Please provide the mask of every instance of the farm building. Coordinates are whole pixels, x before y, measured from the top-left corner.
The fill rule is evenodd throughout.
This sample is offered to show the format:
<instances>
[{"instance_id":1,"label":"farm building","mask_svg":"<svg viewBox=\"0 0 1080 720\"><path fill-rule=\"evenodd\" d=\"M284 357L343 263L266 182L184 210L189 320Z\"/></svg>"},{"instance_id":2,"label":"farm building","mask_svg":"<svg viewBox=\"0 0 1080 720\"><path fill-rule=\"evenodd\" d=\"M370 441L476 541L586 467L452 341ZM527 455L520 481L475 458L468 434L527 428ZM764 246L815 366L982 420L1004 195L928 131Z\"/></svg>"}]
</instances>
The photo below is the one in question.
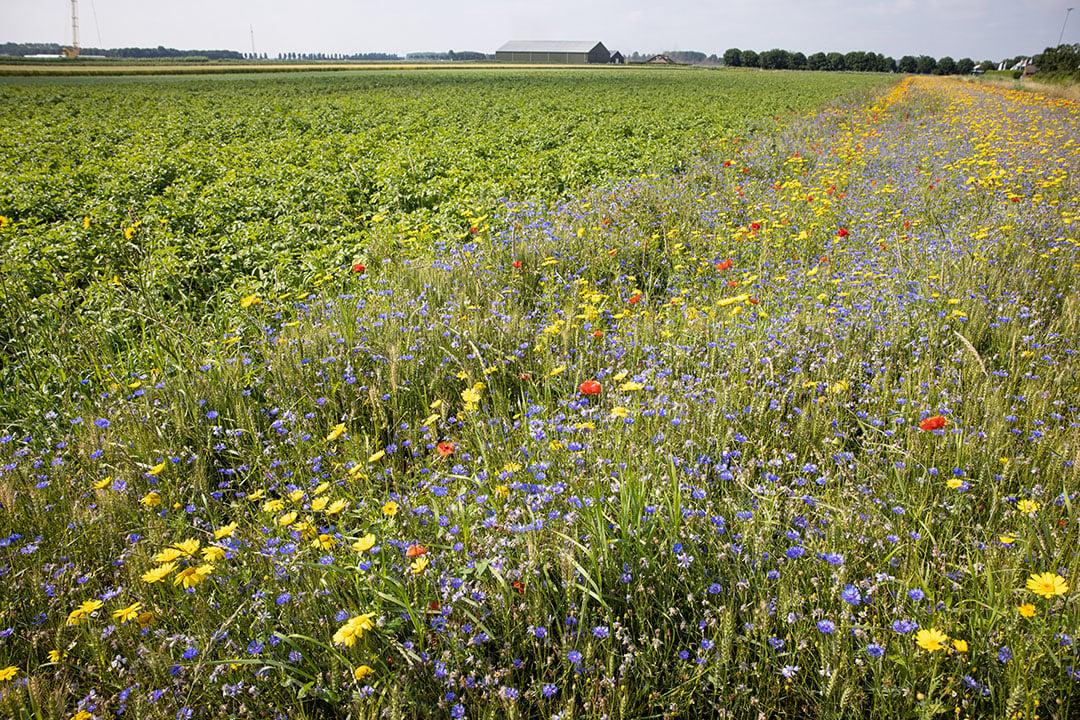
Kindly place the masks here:
<instances>
[{"instance_id":1,"label":"farm building","mask_svg":"<svg viewBox=\"0 0 1080 720\"><path fill-rule=\"evenodd\" d=\"M601 42L593 41L509 41L496 51L496 60L502 62L572 64L605 64L610 62L610 53Z\"/></svg>"}]
</instances>

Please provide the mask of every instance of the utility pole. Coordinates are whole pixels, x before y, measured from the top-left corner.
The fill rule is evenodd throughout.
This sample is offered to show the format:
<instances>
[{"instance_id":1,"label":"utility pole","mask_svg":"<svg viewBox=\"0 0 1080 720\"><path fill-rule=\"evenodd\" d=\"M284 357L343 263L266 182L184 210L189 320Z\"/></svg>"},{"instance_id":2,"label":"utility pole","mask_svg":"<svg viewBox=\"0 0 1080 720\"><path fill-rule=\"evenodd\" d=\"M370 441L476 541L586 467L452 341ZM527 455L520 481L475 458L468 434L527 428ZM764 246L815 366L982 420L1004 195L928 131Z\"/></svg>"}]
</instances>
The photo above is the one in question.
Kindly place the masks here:
<instances>
[{"instance_id":1,"label":"utility pole","mask_svg":"<svg viewBox=\"0 0 1080 720\"><path fill-rule=\"evenodd\" d=\"M80 48L79 47L79 32L78 9L78 0L71 0L72 14L72 26L73 40L72 57L78 57Z\"/></svg>"},{"instance_id":2,"label":"utility pole","mask_svg":"<svg viewBox=\"0 0 1080 720\"><path fill-rule=\"evenodd\" d=\"M1061 45L1063 36L1068 19L1070 14L1074 8L1070 7L1067 10L1064 22L1061 31L1059 35L1059 40L1057 45L1059 46Z\"/></svg>"},{"instance_id":3,"label":"utility pole","mask_svg":"<svg viewBox=\"0 0 1080 720\"><path fill-rule=\"evenodd\" d=\"M256 53L255 38L254 33L253 24L248 25L250 29L251 45L251 51L253 59L256 57Z\"/></svg>"}]
</instances>

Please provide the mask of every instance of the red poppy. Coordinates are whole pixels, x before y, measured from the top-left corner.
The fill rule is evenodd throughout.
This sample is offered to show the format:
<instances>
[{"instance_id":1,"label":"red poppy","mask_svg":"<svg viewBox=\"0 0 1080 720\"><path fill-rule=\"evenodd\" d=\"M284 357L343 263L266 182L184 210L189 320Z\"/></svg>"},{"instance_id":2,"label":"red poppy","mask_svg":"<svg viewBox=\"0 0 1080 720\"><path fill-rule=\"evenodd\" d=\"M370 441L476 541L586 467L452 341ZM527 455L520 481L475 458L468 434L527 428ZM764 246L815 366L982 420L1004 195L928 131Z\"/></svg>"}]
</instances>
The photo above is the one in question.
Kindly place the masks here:
<instances>
[{"instance_id":1,"label":"red poppy","mask_svg":"<svg viewBox=\"0 0 1080 720\"><path fill-rule=\"evenodd\" d=\"M638 303L641 299L641 293L637 293L628 298L628 304L634 304Z\"/></svg>"},{"instance_id":2,"label":"red poppy","mask_svg":"<svg viewBox=\"0 0 1080 720\"><path fill-rule=\"evenodd\" d=\"M734 280L730 280L729 282L728 280L728 286L731 287L737 287L739 286L739 282Z\"/></svg>"},{"instance_id":3,"label":"red poppy","mask_svg":"<svg viewBox=\"0 0 1080 720\"><path fill-rule=\"evenodd\" d=\"M910 228L911 224L910 221L906 220L905 222L904 220L904 225L905 229Z\"/></svg>"},{"instance_id":4,"label":"red poppy","mask_svg":"<svg viewBox=\"0 0 1080 720\"><path fill-rule=\"evenodd\" d=\"M715 265L718 271L724 271L732 267L732 262L729 258Z\"/></svg>"},{"instance_id":5,"label":"red poppy","mask_svg":"<svg viewBox=\"0 0 1080 720\"><path fill-rule=\"evenodd\" d=\"M524 585L520 582L516 580L511 583L513 588L518 594L523 595L525 591Z\"/></svg>"},{"instance_id":6,"label":"red poppy","mask_svg":"<svg viewBox=\"0 0 1080 720\"><path fill-rule=\"evenodd\" d=\"M520 269L522 265L522 261L518 260L516 260L512 262L512 267L515 269Z\"/></svg>"},{"instance_id":7,"label":"red poppy","mask_svg":"<svg viewBox=\"0 0 1080 720\"><path fill-rule=\"evenodd\" d=\"M473 235L477 234L479 232L478 228L474 226L470 228L469 232Z\"/></svg>"},{"instance_id":8,"label":"red poppy","mask_svg":"<svg viewBox=\"0 0 1080 720\"><path fill-rule=\"evenodd\" d=\"M759 230L760 228L760 223L756 222L752 222L750 225L750 230L755 232Z\"/></svg>"},{"instance_id":9,"label":"red poppy","mask_svg":"<svg viewBox=\"0 0 1080 720\"><path fill-rule=\"evenodd\" d=\"M453 454L455 451L455 447L453 441L441 441L436 446L436 452L442 457L446 457Z\"/></svg>"},{"instance_id":10,"label":"red poppy","mask_svg":"<svg viewBox=\"0 0 1080 720\"><path fill-rule=\"evenodd\" d=\"M364 264L357 262L352 265L352 271L357 274L361 274L365 272L366 268Z\"/></svg>"},{"instance_id":11,"label":"red poppy","mask_svg":"<svg viewBox=\"0 0 1080 720\"><path fill-rule=\"evenodd\" d=\"M531 373L530 373L523 372L518 374L518 376L519 380L527 381L532 379Z\"/></svg>"},{"instance_id":12,"label":"red poppy","mask_svg":"<svg viewBox=\"0 0 1080 720\"><path fill-rule=\"evenodd\" d=\"M844 227L840 227L837 233L837 237L846 237L850 235L850 233L848 229Z\"/></svg>"},{"instance_id":13,"label":"red poppy","mask_svg":"<svg viewBox=\"0 0 1080 720\"><path fill-rule=\"evenodd\" d=\"M760 304L758 299L754 297L750 297L747 301L754 305Z\"/></svg>"},{"instance_id":14,"label":"red poppy","mask_svg":"<svg viewBox=\"0 0 1080 720\"><path fill-rule=\"evenodd\" d=\"M934 415L923 420L919 425L920 429L927 431L932 431L944 427L947 421L942 415Z\"/></svg>"},{"instance_id":15,"label":"red poppy","mask_svg":"<svg viewBox=\"0 0 1080 720\"><path fill-rule=\"evenodd\" d=\"M605 333L601 330L597 330L592 333L593 338L602 338L604 334Z\"/></svg>"},{"instance_id":16,"label":"red poppy","mask_svg":"<svg viewBox=\"0 0 1080 720\"><path fill-rule=\"evenodd\" d=\"M406 553L406 558L412 558L424 555L428 553L428 551L424 546L417 544L408 546Z\"/></svg>"},{"instance_id":17,"label":"red poppy","mask_svg":"<svg viewBox=\"0 0 1080 720\"><path fill-rule=\"evenodd\" d=\"M593 380L583 381L579 387L579 391L583 394L588 395L597 395L601 393L602 387L598 381Z\"/></svg>"}]
</instances>

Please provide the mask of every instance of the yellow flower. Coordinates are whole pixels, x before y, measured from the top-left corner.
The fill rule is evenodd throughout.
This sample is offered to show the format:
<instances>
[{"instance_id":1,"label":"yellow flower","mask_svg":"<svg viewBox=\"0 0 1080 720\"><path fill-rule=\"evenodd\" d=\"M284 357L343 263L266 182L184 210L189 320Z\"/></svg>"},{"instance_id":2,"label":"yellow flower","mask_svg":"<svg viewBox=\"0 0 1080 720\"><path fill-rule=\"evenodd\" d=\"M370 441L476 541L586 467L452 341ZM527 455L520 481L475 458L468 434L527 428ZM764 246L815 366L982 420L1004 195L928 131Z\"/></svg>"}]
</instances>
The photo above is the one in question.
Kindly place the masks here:
<instances>
[{"instance_id":1,"label":"yellow flower","mask_svg":"<svg viewBox=\"0 0 1080 720\"><path fill-rule=\"evenodd\" d=\"M297 519L298 513L294 511L281 515L276 521L278 525L284 527L290 525Z\"/></svg>"},{"instance_id":2,"label":"yellow flower","mask_svg":"<svg viewBox=\"0 0 1080 720\"><path fill-rule=\"evenodd\" d=\"M164 470L166 466L166 461L161 462L161 463L150 468L148 472L149 475L154 476L158 475Z\"/></svg>"},{"instance_id":3,"label":"yellow flower","mask_svg":"<svg viewBox=\"0 0 1080 720\"><path fill-rule=\"evenodd\" d=\"M93 484L93 488L96 490L104 489L107 486L113 481L111 476L103 479Z\"/></svg>"},{"instance_id":4,"label":"yellow flower","mask_svg":"<svg viewBox=\"0 0 1080 720\"><path fill-rule=\"evenodd\" d=\"M949 639L948 636L939 630L932 628L919 630L915 637L915 640L918 646L932 653L944 649Z\"/></svg>"},{"instance_id":5,"label":"yellow flower","mask_svg":"<svg viewBox=\"0 0 1080 720\"><path fill-rule=\"evenodd\" d=\"M68 656L67 652L63 652L55 649L48 652L48 657L49 661L53 663L60 662Z\"/></svg>"},{"instance_id":6,"label":"yellow flower","mask_svg":"<svg viewBox=\"0 0 1080 720\"><path fill-rule=\"evenodd\" d=\"M953 639L952 644L952 649L956 652L963 653L968 651L969 646L966 640L958 639Z\"/></svg>"},{"instance_id":7,"label":"yellow flower","mask_svg":"<svg viewBox=\"0 0 1080 720\"><path fill-rule=\"evenodd\" d=\"M505 485L497 485L494 489L494 493L496 497L502 499L508 498L509 494L509 488Z\"/></svg>"},{"instance_id":8,"label":"yellow flower","mask_svg":"<svg viewBox=\"0 0 1080 720\"><path fill-rule=\"evenodd\" d=\"M1034 515L1041 507L1039 503L1035 501L1027 499L1022 499L1017 502L1017 510L1023 514Z\"/></svg>"},{"instance_id":9,"label":"yellow flower","mask_svg":"<svg viewBox=\"0 0 1080 720\"><path fill-rule=\"evenodd\" d=\"M71 720L93 720L93 714L86 710L79 710L76 714L72 716Z\"/></svg>"},{"instance_id":10,"label":"yellow flower","mask_svg":"<svg viewBox=\"0 0 1080 720\"><path fill-rule=\"evenodd\" d=\"M337 540L331 535L325 533L321 534L313 541L312 546L318 549L328 549L337 544Z\"/></svg>"},{"instance_id":11,"label":"yellow flower","mask_svg":"<svg viewBox=\"0 0 1080 720\"><path fill-rule=\"evenodd\" d=\"M311 510L317 512L323 510L329 502L329 498L326 496L320 496L311 501Z\"/></svg>"},{"instance_id":12,"label":"yellow flower","mask_svg":"<svg viewBox=\"0 0 1080 720\"><path fill-rule=\"evenodd\" d=\"M338 439L340 437L346 432L346 425L343 423L334 426L331 431L326 438L326 442L331 442Z\"/></svg>"},{"instance_id":13,"label":"yellow flower","mask_svg":"<svg viewBox=\"0 0 1080 720\"><path fill-rule=\"evenodd\" d=\"M140 614L137 618L137 623L142 627L146 627L154 623L156 618L152 612L147 611Z\"/></svg>"},{"instance_id":14,"label":"yellow flower","mask_svg":"<svg viewBox=\"0 0 1080 720\"><path fill-rule=\"evenodd\" d=\"M194 586L198 584L208 576L214 568L209 564L205 564L197 567L189 567L180 572L174 579L174 585L182 585L186 589Z\"/></svg>"},{"instance_id":15,"label":"yellow flower","mask_svg":"<svg viewBox=\"0 0 1080 720\"><path fill-rule=\"evenodd\" d=\"M369 463L374 463L381 459L385 454L385 450L379 450L371 455L368 460Z\"/></svg>"},{"instance_id":16,"label":"yellow flower","mask_svg":"<svg viewBox=\"0 0 1080 720\"><path fill-rule=\"evenodd\" d=\"M964 482L958 478L954 477L948 479L946 483L949 489L957 489L963 486Z\"/></svg>"},{"instance_id":17,"label":"yellow flower","mask_svg":"<svg viewBox=\"0 0 1080 720\"><path fill-rule=\"evenodd\" d=\"M620 386L620 390L626 392L631 392L640 390L644 388L644 384L639 382L633 381L628 382L624 383Z\"/></svg>"},{"instance_id":18,"label":"yellow flower","mask_svg":"<svg viewBox=\"0 0 1080 720\"><path fill-rule=\"evenodd\" d=\"M1032 574L1027 581L1026 586L1029 591L1048 599L1052 597L1066 593L1069 587L1064 578L1054 573L1048 572L1040 574Z\"/></svg>"},{"instance_id":19,"label":"yellow flower","mask_svg":"<svg viewBox=\"0 0 1080 720\"><path fill-rule=\"evenodd\" d=\"M364 633L375 628L372 619L376 614L373 612L350 618L343 626L336 631L333 637L333 643L350 647L355 644L356 640L361 639Z\"/></svg>"},{"instance_id":20,"label":"yellow flower","mask_svg":"<svg viewBox=\"0 0 1080 720\"><path fill-rule=\"evenodd\" d=\"M247 309L253 305L258 304L262 302L260 298L255 294L251 294L244 297L240 300L240 304L241 308Z\"/></svg>"},{"instance_id":21,"label":"yellow flower","mask_svg":"<svg viewBox=\"0 0 1080 720\"><path fill-rule=\"evenodd\" d=\"M181 551L185 556L190 557L194 555L198 551L201 544L200 540L194 538L193 538L176 543L172 547Z\"/></svg>"},{"instance_id":22,"label":"yellow flower","mask_svg":"<svg viewBox=\"0 0 1080 720\"><path fill-rule=\"evenodd\" d=\"M153 558L155 562L164 563L171 562L181 557L183 553L175 547L170 547L156 554Z\"/></svg>"},{"instance_id":23,"label":"yellow flower","mask_svg":"<svg viewBox=\"0 0 1080 720\"><path fill-rule=\"evenodd\" d=\"M999 540L1002 544L1007 545L1013 544L1017 540L1016 536L1011 534L999 536Z\"/></svg>"},{"instance_id":24,"label":"yellow flower","mask_svg":"<svg viewBox=\"0 0 1080 720\"><path fill-rule=\"evenodd\" d=\"M411 569L414 574L420 574L428 567L429 559L427 555L423 555L417 558L410 566Z\"/></svg>"},{"instance_id":25,"label":"yellow flower","mask_svg":"<svg viewBox=\"0 0 1080 720\"><path fill-rule=\"evenodd\" d=\"M161 500L160 494L156 491L152 491L141 498L140 503L149 508L153 508L161 504Z\"/></svg>"},{"instance_id":26,"label":"yellow flower","mask_svg":"<svg viewBox=\"0 0 1080 720\"><path fill-rule=\"evenodd\" d=\"M618 406L612 410L611 415L611 419L618 419L627 417L629 415L629 411L626 407Z\"/></svg>"},{"instance_id":27,"label":"yellow flower","mask_svg":"<svg viewBox=\"0 0 1080 720\"><path fill-rule=\"evenodd\" d=\"M339 499L329 505L329 506L326 510L327 513L332 515L340 513L348 507L349 504L347 500Z\"/></svg>"},{"instance_id":28,"label":"yellow flower","mask_svg":"<svg viewBox=\"0 0 1080 720\"><path fill-rule=\"evenodd\" d=\"M1017 609L1020 615L1025 618L1029 618L1033 617L1036 613L1036 609L1034 605L1029 603L1023 603L1025 604L1018 605Z\"/></svg>"},{"instance_id":29,"label":"yellow flower","mask_svg":"<svg viewBox=\"0 0 1080 720\"><path fill-rule=\"evenodd\" d=\"M284 503L281 499L268 500L263 504L262 509L264 512L273 513L280 510L284 507Z\"/></svg>"},{"instance_id":30,"label":"yellow flower","mask_svg":"<svg viewBox=\"0 0 1080 720\"><path fill-rule=\"evenodd\" d=\"M140 579L149 584L153 584L162 580L175 570L176 566L175 562L166 562L166 563L143 574Z\"/></svg>"},{"instance_id":31,"label":"yellow flower","mask_svg":"<svg viewBox=\"0 0 1080 720\"><path fill-rule=\"evenodd\" d=\"M374 669L365 665L357 667L354 671L354 678L359 681L365 677L374 673Z\"/></svg>"},{"instance_id":32,"label":"yellow flower","mask_svg":"<svg viewBox=\"0 0 1080 720\"><path fill-rule=\"evenodd\" d=\"M208 563L214 563L222 559L226 556L227 552L226 548L217 545L213 545L205 548L202 552L203 559Z\"/></svg>"},{"instance_id":33,"label":"yellow flower","mask_svg":"<svg viewBox=\"0 0 1080 720\"><path fill-rule=\"evenodd\" d=\"M300 501L306 495L302 489L296 489L289 493L288 497L291 501L295 503Z\"/></svg>"},{"instance_id":34,"label":"yellow flower","mask_svg":"<svg viewBox=\"0 0 1080 720\"><path fill-rule=\"evenodd\" d=\"M141 602L135 602L135 603L125 608L112 612L112 618L122 624L124 624L135 619L139 614L143 606Z\"/></svg>"},{"instance_id":35,"label":"yellow flower","mask_svg":"<svg viewBox=\"0 0 1080 720\"><path fill-rule=\"evenodd\" d=\"M398 503L392 500L388 500L382 507L381 511L384 515L392 517L397 514L399 507Z\"/></svg>"},{"instance_id":36,"label":"yellow flower","mask_svg":"<svg viewBox=\"0 0 1080 720\"><path fill-rule=\"evenodd\" d=\"M376 541L376 537L373 533L368 533L352 544L353 549L361 553L365 552L375 545Z\"/></svg>"},{"instance_id":37,"label":"yellow flower","mask_svg":"<svg viewBox=\"0 0 1080 720\"><path fill-rule=\"evenodd\" d=\"M17 675L19 668L15 666L9 666L0 670L0 681L8 681L12 679Z\"/></svg>"},{"instance_id":38,"label":"yellow flower","mask_svg":"<svg viewBox=\"0 0 1080 720\"><path fill-rule=\"evenodd\" d=\"M66 621L66 626L72 626L77 625L89 616L103 605L102 601L94 599L84 602L70 613Z\"/></svg>"},{"instance_id":39,"label":"yellow flower","mask_svg":"<svg viewBox=\"0 0 1080 720\"><path fill-rule=\"evenodd\" d=\"M237 523L234 522L219 528L214 531L214 539L220 539L231 536L237 528Z\"/></svg>"},{"instance_id":40,"label":"yellow flower","mask_svg":"<svg viewBox=\"0 0 1080 720\"><path fill-rule=\"evenodd\" d=\"M330 487L330 483L325 481L317 486L311 493L316 496L321 495L327 491Z\"/></svg>"}]
</instances>

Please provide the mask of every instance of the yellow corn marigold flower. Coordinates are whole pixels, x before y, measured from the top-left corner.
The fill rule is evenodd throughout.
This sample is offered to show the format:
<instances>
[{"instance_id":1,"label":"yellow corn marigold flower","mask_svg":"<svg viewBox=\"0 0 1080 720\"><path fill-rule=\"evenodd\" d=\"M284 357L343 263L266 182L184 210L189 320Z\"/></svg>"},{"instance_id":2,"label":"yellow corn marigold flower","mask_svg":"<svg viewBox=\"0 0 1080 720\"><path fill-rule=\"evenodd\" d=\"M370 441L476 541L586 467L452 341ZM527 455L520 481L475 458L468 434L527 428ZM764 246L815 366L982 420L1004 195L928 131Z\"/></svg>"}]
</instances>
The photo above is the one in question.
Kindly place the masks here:
<instances>
[{"instance_id":1,"label":"yellow corn marigold flower","mask_svg":"<svg viewBox=\"0 0 1080 720\"><path fill-rule=\"evenodd\" d=\"M251 294L244 297L240 300L240 306L245 309L262 302L260 298L255 294Z\"/></svg>"},{"instance_id":2,"label":"yellow corn marigold flower","mask_svg":"<svg viewBox=\"0 0 1080 720\"><path fill-rule=\"evenodd\" d=\"M312 546L318 549L328 549L337 544L337 540L331 535L325 533L321 534L313 541Z\"/></svg>"},{"instance_id":3,"label":"yellow corn marigold flower","mask_svg":"<svg viewBox=\"0 0 1080 720\"><path fill-rule=\"evenodd\" d=\"M1017 609L1020 615L1025 618L1029 618L1033 617L1036 613L1036 609L1034 605L1030 603L1023 603L1025 604L1018 605Z\"/></svg>"},{"instance_id":4,"label":"yellow corn marigold flower","mask_svg":"<svg viewBox=\"0 0 1080 720\"><path fill-rule=\"evenodd\" d=\"M49 651L48 656L49 662L56 663L60 662L68 656L68 653L57 650L53 650Z\"/></svg>"},{"instance_id":5,"label":"yellow corn marigold flower","mask_svg":"<svg viewBox=\"0 0 1080 720\"><path fill-rule=\"evenodd\" d=\"M376 462L385 456L385 450L379 450L374 453L368 458L368 462L372 463Z\"/></svg>"},{"instance_id":6,"label":"yellow corn marigold flower","mask_svg":"<svg viewBox=\"0 0 1080 720\"><path fill-rule=\"evenodd\" d=\"M959 653L963 653L969 651L969 646L966 640L958 639L953 639L952 644L952 650Z\"/></svg>"},{"instance_id":7,"label":"yellow corn marigold flower","mask_svg":"<svg viewBox=\"0 0 1080 720\"><path fill-rule=\"evenodd\" d=\"M368 631L374 629L374 624L372 620L376 613L373 612L352 617L341 627L336 631L333 637L333 643L350 647Z\"/></svg>"},{"instance_id":8,"label":"yellow corn marigold flower","mask_svg":"<svg viewBox=\"0 0 1080 720\"><path fill-rule=\"evenodd\" d=\"M148 470L148 474L154 476L158 475L164 470L166 466L166 462L164 461L152 467Z\"/></svg>"},{"instance_id":9,"label":"yellow corn marigold flower","mask_svg":"<svg viewBox=\"0 0 1080 720\"><path fill-rule=\"evenodd\" d=\"M263 504L262 509L264 512L273 513L280 510L284 507L284 503L281 499L268 500Z\"/></svg>"},{"instance_id":10,"label":"yellow corn marigold flower","mask_svg":"<svg viewBox=\"0 0 1080 720\"><path fill-rule=\"evenodd\" d=\"M196 538L191 538L180 542L175 543L172 547L182 552L184 556L189 557L193 556L199 549L202 542Z\"/></svg>"},{"instance_id":11,"label":"yellow corn marigold flower","mask_svg":"<svg viewBox=\"0 0 1080 720\"><path fill-rule=\"evenodd\" d=\"M174 585L182 585L185 589L196 586L211 573L214 567L208 563L197 567L189 567L180 572L173 581Z\"/></svg>"},{"instance_id":12,"label":"yellow corn marigold flower","mask_svg":"<svg viewBox=\"0 0 1080 720\"><path fill-rule=\"evenodd\" d=\"M8 681L16 677L18 672L19 668L15 666L9 666L0 670L0 681Z\"/></svg>"},{"instance_id":13,"label":"yellow corn marigold flower","mask_svg":"<svg viewBox=\"0 0 1080 720\"><path fill-rule=\"evenodd\" d=\"M423 555L416 558L410 566L411 569L414 574L420 574L429 566L429 559L427 555Z\"/></svg>"},{"instance_id":14,"label":"yellow corn marigold flower","mask_svg":"<svg viewBox=\"0 0 1080 720\"><path fill-rule=\"evenodd\" d=\"M183 555L183 552L174 547L169 547L156 554L153 558L155 562L164 563L171 562L179 558Z\"/></svg>"},{"instance_id":15,"label":"yellow corn marigold flower","mask_svg":"<svg viewBox=\"0 0 1080 720\"><path fill-rule=\"evenodd\" d=\"M398 503L393 500L389 500L385 502L381 509L382 513L387 516L392 517L397 514L399 507Z\"/></svg>"},{"instance_id":16,"label":"yellow corn marigold flower","mask_svg":"<svg viewBox=\"0 0 1080 720\"><path fill-rule=\"evenodd\" d=\"M365 665L357 667L354 671L354 678L359 681L369 675L374 674L374 669Z\"/></svg>"},{"instance_id":17,"label":"yellow corn marigold flower","mask_svg":"<svg viewBox=\"0 0 1080 720\"><path fill-rule=\"evenodd\" d=\"M175 562L167 562L143 574L141 578L145 583L152 584L159 582L173 572L176 568Z\"/></svg>"},{"instance_id":18,"label":"yellow corn marigold flower","mask_svg":"<svg viewBox=\"0 0 1080 720\"><path fill-rule=\"evenodd\" d=\"M956 489L960 488L964 485L964 481L958 478L954 477L953 478L949 478L946 482L947 487L950 489Z\"/></svg>"},{"instance_id":19,"label":"yellow corn marigold flower","mask_svg":"<svg viewBox=\"0 0 1080 720\"><path fill-rule=\"evenodd\" d=\"M141 602L135 602L135 603L125 608L117 610L112 613L112 618L122 624L125 624L137 618L143 606Z\"/></svg>"},{"instance_id":20,"label":"yellow corn marigold flower","mask_svg":"<svg viewBox=\"0 0 1080 720\"><path fill-rule=\"evenodd\" d=\"M218 545L211 545L202 550L202 556L205 562L210 563L214 563L222 559L226 556L227 552L226 548Z\"/></svg>"},{"instance_id":21,"label":"yellow corn marigold flower","mask_svg":"<svg viewBox=\"0 0 1080 720\"><path fill-rule=\"evenodd\" d=\"M327 513L332 515L337 514L347 509L349 502L343 499L339 499L330 504L326 511Z\"/></svg>"},{"instance_id":22,"label":"yellow corn marigold flower","mask_svg":"<svg viewBox=\"0 0 1080 720\"><path fill-rule=\"evenodd\" d=\"M376 542L376 537L373 533L368 533L352 544L353 549L361 553L365 552L374 546Z\"/></svg>"},{"instance_id":23,"label":"yellow corn marigold flower","mask_svg":"<svg viewBox=\"0 0 1080 720\"><path fill-rule=\"evenodd\" d=\"M71 717L71 720L92 720L93 718L92 713L86 710L81 710Z\"/></svg>"},{"instance_id":24,"label":"yellow corn marigold flower","mask_svg":"<svg viewBox=\"0 0 1080 720\"><path fill-rule=\"evenodd\" d=\"M343 422L334 426L326 438L326 442L331 442L341 437L346 431L346 426Z\"/></svg>"},{"instance_id":25,"label":"yellow corn marigold flower","mask_svg":"<svg viewBox=\"0 0 1080 720\"><path fill-rule=\"evenodd\" d=\"M214 531L214 539L220 539L231 536L238 527L238 523L234 522L219 528Z\"/></svg>"},{"instance_id":26,"label":"yellow corn marigold flower","mask_svg":"<svg viewBox=\"0 0 1080 720\"><path fill-rule=\"evenodd\" d=\"M934 628L919 630L915 637L915 640L918 646L932 653L944 649L949 639L948 636L941 631Z\"/></svg>"},{"instance_id":27,"label":"yellow corn marigold flower","mask_svg":"<svg viewBox=\"0 0 1080 720\"><path fill-rule=\"evenodd\" d=\"M298 517L298 512L293 511L280 516L276 521L278 525L284 527L292 524Z\"/></svg>"},{"instance_id":28,"label":"yellow corn marigold flower","mask_svg":"<svg viewBox=\"0 0 1080 720\"><path fill-rule=\"evenodd\" d=\"M289 500L295 503L300 501L306 495L302 489L296 489L289 493L288 496Z\"/></svg>"},{"instance_id":29,"label":"yellow corn marigold flower","mask_svg":"<svg viewBox=\"0 0 1080 720\"><path fill-rule=\"evenodd\" d=\"M628 382L624 383L620 386L620 390L626 392L631 392L640 390L644 388L644 384L639 382L633 381Z\"/></svg>"},{"instance_id":30,"label":"yellow corn marigold flower","mask_svg":"<svg viewBox=\"0 0 1080 720\"><path fill-rule=\"evenodd\" d=\"M329 502L329 498L326 496L319 496L312 500L311 505L311 510L317 512L323 510Z\"/></svg>"},{"instance_id":31,"label":"yellow corn marigold flower","mask_svg":"<svg viewBox=\"0 0 1080 720\"><path fill-rule=\"evenodd\" d=\"M1032 574L1027 581L1026 587L1029 591L1048 599L1066 593L1069 587L1064 578L1054 573L1047 572L1040 574Z\"/></svg>"},{"instance_id":32,"label":"yellow corn marigold flower","mask_svg":"<svg viewBox=\"0 0 1080 720\"><path fill-rule=\"evenodd\" d=\"M93 488L96 490L100 490L105 488L107 486L112 482L112 477L107 477L93 484Z\"/></svg>"},{"instance_id":33,"label":"yellow corn marigold flower","mask_svg":"<svg viewBox=\"0 0 1080 720\"><path fill-rule=\"evenodd\" d=\"M140 627L146 627L154 623L156 619L154 614L148 611L140 614L139 615L136 620Z\"/></svg>"},{"instance_id":34,"label":"yellow corn marigold flower","mask_svg":"<svg viewBox=\"0 0 1080 720\"><path fill-rule=\"evenodd\" d=\"M156 491L151 491L140 499L140 503L149 508L153 508L161 504L161 500L160 494Z\"/></svg>"}]
</instances>

